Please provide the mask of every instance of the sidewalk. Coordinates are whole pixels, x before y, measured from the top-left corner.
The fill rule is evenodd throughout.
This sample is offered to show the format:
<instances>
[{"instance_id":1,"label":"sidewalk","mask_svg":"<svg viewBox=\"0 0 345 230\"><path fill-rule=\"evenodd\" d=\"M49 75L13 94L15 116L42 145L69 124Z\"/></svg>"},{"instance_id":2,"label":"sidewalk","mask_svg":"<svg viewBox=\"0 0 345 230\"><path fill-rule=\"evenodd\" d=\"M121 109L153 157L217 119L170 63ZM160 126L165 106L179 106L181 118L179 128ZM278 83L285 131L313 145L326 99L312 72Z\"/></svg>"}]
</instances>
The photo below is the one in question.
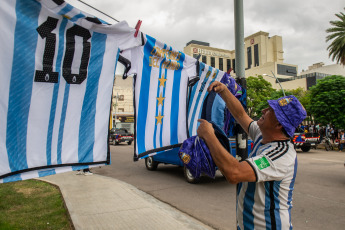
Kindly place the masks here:
<instances>
[{"instance_id":1,"label":"sidewalk","mask_svg":"<svg viewBox=\"0 0 345 230\"><path fill-rule=\"evenodd\" d=\"M60 189L64 199L74 226L76 230L95 229L148 229L152 230L159 229L171 230L182 229L208 230L212 228L166 204L143 192L131 185L115 179L95 174L88 176L80 175L76 175L76 172L68 172L40 178L40 180L48 182L57 185Z\"/></svg>"}]
</instances>

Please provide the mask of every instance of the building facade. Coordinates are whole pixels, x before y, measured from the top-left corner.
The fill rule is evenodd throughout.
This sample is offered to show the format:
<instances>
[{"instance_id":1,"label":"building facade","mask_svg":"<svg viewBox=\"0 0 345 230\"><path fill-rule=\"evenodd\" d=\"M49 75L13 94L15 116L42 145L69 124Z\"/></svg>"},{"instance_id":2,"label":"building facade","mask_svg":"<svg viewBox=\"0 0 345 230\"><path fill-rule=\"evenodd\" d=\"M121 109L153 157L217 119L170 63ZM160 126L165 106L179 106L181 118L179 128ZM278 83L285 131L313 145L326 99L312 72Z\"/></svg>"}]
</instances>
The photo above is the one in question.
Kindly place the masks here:
<instances>
[{"instance_id":1,"label":"building facade","mask_svg":"<svg viewBox=\"0 0 345 230\"><path fill-rule=\"evenodd\" d=\"M133 92L133 77L129 76L124 80L121 75L115 75L115 79L114 83L113 92L112 104L111 113L112 114L110 122L110 128L116 127L117 128L125 128L134 134L134 119Z\"/></svg>"},{"instance_id":2,"label":"building facade","mask_svg":"<svg viewBox=\"0 0 345 230\"><path fill-rule=\"evenodd\" d=\"M246 77L266 74L272 77L264 76L264 78L272 84L273 88L279 89L279 85L275 83L276 81L272 75L272 71L277 78L286 78L297 77L298 69L298 65L284 63L282 37L276 35L272 37L269 37L269 33L260 31L245 38L245 75ZM185 53L196 58L200 55L199 60L209 65L226 72L230 69L232 77L236 77L235 58L235 50L227 50L210 47L208 43L196 41L192 40L184 48Z\"/></svg>"}]
</instances>

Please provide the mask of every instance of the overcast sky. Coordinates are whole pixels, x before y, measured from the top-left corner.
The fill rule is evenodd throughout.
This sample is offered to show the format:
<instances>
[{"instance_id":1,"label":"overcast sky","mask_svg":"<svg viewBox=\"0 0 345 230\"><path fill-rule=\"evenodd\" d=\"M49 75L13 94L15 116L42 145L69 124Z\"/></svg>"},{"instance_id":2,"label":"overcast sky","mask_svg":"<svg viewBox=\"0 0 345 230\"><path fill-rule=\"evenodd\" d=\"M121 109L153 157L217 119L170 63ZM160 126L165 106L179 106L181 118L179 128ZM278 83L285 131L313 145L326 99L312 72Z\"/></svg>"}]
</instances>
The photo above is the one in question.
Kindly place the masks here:
<instances>
[{"instance_id":1,"label":"overcast sky","mask_svg":"<svg viewBox=\"0 0 345 230\"><path fill-rule=\"evenodd\" d=\"M234 33L234 0L125 0L82 0L87 3L120 21L125 19L131 27L135 27L138 20L142 20L141 31L181 51L191 39L210 43L211 47L231 50L235 50ZM244 37L260 31L268 32L270 36L278 35L283 37L284 63L298 65L298 72L317 62L323 62L327 65L334 64L328 57L326 38L327 34L325 30L330 27L329 21L337 20L336 13L344 12L345 0L288 0L244 0ZM84 11L92 14L110 23L116 23L115 21L95 11L76 0L66 0L66 1Z\"/></svg>"}]
</instances>

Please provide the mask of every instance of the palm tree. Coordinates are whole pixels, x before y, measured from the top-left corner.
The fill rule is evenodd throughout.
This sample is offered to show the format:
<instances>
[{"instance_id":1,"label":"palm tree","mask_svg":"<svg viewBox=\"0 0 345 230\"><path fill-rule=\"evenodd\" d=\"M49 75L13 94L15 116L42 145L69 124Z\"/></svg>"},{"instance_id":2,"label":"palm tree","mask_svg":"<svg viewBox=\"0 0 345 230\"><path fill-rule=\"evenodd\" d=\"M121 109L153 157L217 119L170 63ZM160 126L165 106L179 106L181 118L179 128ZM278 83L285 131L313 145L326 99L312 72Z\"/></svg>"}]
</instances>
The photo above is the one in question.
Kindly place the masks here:
<instances>
[{"instance_id":1,"label":"palm tree","mask_svg":"<svg viewBox=\"0 0 345 230\"><path fill-rule=\"evenodd\" d=\"M329 52L329 57L332 57L333 62L336 58L337 63L339 63L343 65L345 65L345 14L341 12L338 14L334 14L341 20L334 21L330 21L330 25L334 26L326 30L327 33L331 33L326 37L326 42L333 40L331 44L326 48Z\"/></svg>"}]
</instances>

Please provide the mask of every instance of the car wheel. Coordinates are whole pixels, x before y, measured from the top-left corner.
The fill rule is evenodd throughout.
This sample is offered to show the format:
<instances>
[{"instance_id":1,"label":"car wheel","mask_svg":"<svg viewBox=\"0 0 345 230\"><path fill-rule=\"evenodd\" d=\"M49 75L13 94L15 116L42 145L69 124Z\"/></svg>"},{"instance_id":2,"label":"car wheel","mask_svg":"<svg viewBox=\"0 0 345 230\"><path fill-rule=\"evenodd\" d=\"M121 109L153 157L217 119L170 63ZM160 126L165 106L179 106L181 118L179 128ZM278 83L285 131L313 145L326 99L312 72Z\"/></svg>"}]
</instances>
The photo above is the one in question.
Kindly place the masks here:
<instances>
[{"instance_id":1,"label":"car wheel","mask_svg":"<svg viewBox=\"0 0 345 230\"><path fill-rule=\"evenodd\" d=\"M114 140L116 146L117 145L120 143L115 141Z\"/></svg>"},{"instance_id":2,"label":"car wheel","mask_svg":"<svg viewBox=\"0 0 345 230\"><path fill-rule=\"evenodd\" d=\"M132 141L131 141L126 144L130 145L132 144Z\"/></svg>"},{"instance_id":3,"label":"car wheel","mask_svg":"<svg viewBox=\"0 0 345 230\"><path fill-rule=\"evenodd\" d=\"M155 171L156 170L158 166L158 162L154 161L152 157L148 157L146 158L145 159L145 165L147 169L151 171Z\"/></svg>"},{"instance_id":4,"label":"car wheel","mask_svg":"<svg viewBox=\"0 0 345 230\"><path fill-rule=\"evenodd\" d=\"M195 184L199 182L201 180L198 178L193 177L193 176L190 171L185 165L184 168L184 174L185 178L188 183Z\"/></svg>"},{"instance_id":5,"label":"car wheel","mask_svg":"<svg viewBox=\"0 0 345 230\"><path fill-rule=\"evenodd\" d=\"M311 148L310 146L301 146L301 150L304 152L308 152Z\"/></svg>"}]
</instances>

